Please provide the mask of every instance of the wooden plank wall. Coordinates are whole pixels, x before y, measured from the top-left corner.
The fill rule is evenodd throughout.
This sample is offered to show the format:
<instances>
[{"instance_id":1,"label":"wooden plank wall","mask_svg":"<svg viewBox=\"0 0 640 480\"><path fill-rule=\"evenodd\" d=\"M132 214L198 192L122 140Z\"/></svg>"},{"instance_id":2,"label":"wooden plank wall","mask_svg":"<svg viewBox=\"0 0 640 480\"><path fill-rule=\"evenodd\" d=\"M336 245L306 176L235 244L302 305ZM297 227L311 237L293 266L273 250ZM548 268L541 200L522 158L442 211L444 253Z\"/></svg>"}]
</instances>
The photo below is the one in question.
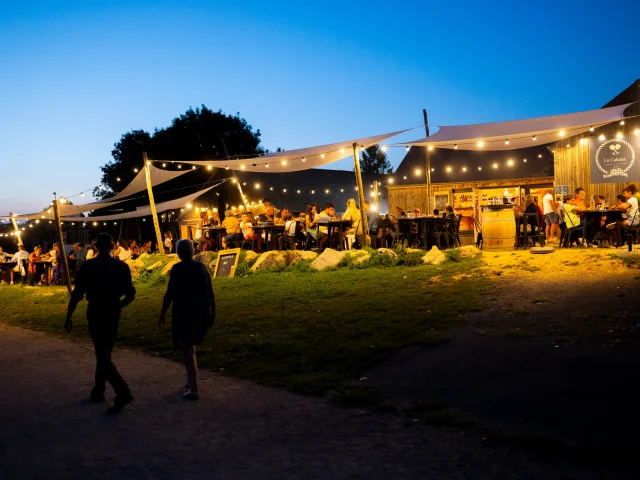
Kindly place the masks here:
<instances>
[{"instance_id":1,"label":"wooden plank wall","mask_svg":"<svg viewBox=\"0 0 640 480\"><path fill-rule=\"evenodd\" d=\"M634 183L640 188L640 179L630 179L625 182L621 182L601 184L590 184L589 142L587 140L590 135L584 134L585 141L581 144L580 137L573 137L556 143L554 147L554 185L568 185L572 193L576 188L581 187L585 189L589 200L594 195L603 195L613 204L616 197L627 184ZM609 140L619 132L626 136L633 136L636 129L640 129L640 117L625 120L625 125L621 126L618 122L596 129L591 135L597 137L603 133Z\"/></svg>"},{"instance_id":2,"label":"wooden plank wall","mask_svg":"<svg viewBox=\"0 0 640 480\"><path fill-rule=\"evenodd\" d=\"M412 211L418 207L422 212L426 212L427 202L426 185L409 185L407 186L398 186L388 187L388 203L390 212L394 214L396 205L401 205L408 211ZM496 188L517 186L553 184L553 177L541 177L539 178L502 180L481 182L432 184L432 193L445 191L449 192L450 202L453 197L453 190L467 189ZM432 197L432 209L434 204Z\"/></svg>"}]
</instances>

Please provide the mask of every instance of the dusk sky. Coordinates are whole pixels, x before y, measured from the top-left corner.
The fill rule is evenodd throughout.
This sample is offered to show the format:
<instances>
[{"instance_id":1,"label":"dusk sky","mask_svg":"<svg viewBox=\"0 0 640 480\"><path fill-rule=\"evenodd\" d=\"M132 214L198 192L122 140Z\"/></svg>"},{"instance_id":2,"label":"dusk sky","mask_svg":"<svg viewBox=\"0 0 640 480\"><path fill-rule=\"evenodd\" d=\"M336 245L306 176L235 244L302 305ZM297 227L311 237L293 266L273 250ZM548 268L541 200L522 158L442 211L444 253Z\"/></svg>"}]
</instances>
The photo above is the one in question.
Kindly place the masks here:
<instances>
[{"instance_id":1,"label":"dusk sky","mask_svg":"<svg viewBox=\"0 0 640 480\"><path fill-rule=\"evenodd\" d=\"M422 107L428 110L430 123L437 125L476 123L573 112L599 108L640 76L637 28L639 1L525 2L331 2L251 2L115 1L105 2L0 2L0 163L5 174L0 191L0 215L36 211L48 204L54 191L67 196L99 184L100 166L110 160L112 146L127 130L163 127L191 106L204 105L233 115L237 112L262 133L263 147L292 149L379 134L422 124ZM407 140L422 137L425 131L420 128L401 138ZM352 169L349 159L333 164L332 168ZM403 148L392 152L394 167L402 157Z\"/></svg>"}]
</instances>

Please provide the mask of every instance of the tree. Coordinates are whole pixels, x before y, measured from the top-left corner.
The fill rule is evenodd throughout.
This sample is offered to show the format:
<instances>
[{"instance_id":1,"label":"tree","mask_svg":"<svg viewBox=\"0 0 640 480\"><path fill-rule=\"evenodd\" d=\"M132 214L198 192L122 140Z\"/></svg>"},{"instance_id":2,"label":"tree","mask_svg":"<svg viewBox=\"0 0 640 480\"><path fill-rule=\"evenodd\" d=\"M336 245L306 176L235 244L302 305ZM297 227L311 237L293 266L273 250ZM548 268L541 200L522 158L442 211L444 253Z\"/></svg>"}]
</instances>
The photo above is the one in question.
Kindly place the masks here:
<instances>
[{"instance_id":1,"label":"tree","mask_svg":"<svg viewBox=\"0 0 640 480\"><path fill-rule=\"evenodd\" d=\"M374 145L362 151L362 156L360 160L360 167L362 173L389 174L392 173L392 167L387 158L387 154L377 145Z\"/></svg>"},{"instance_id":2,"label":"tree","mask_svg":"<svg viewBox=\"0 0 640 480\"><path fill-rule=\"evenodd\" d=\"M183 114L173 120L170 126L155 130L153 134L139 129L124 133L111 152L114 159L101 167L102 173L101 186L94 190L94 195L98 198L104 198L118 192L128 184L142 167L142 153L146 151L151 160L221 160L226 158L225 145L231 158L240 157L257 156L266 152L260 146L260 130L255 131L239 114L227 115L219 111L215 112L203 105L195 110L190 108ZM206 181L208 174L200 170L198 175L202 177L201 182Z\"/></svg>"}]
</instances>

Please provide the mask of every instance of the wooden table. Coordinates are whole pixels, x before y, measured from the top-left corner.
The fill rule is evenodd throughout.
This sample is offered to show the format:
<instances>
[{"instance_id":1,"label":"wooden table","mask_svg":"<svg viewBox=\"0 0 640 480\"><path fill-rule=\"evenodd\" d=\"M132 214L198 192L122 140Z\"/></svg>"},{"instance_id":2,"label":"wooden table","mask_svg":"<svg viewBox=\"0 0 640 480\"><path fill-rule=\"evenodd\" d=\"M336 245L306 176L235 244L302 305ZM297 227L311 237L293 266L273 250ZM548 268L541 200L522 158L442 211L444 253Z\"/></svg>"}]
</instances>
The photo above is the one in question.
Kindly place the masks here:
<instances>
[{"instance_id":1,"label":"wooden table","mask_svg":"<svg viewBox=\"0 0 640 480\"><path fill-rule=\"evenodd\" d=\"M270 246L272 246L274 236L276 231L280 231L284 232L285 228L285 224L259 224L254 226L253 225L254 232L259 234L262 230L265 234L264 240L265 238L264 250L266 251L271 250Z\"/></svg>"},{"instance_id":2,"label":"wooden table","mask_svg":"<svg viewBox=\"0 0 640 480\"><path fill-rule=\"evenodd\" d=\"M320 232L319 228L322 226L327 227L327 234L329 238L329 245L331 245L332 229L338 228L339 236L339 243L336 250L343 250L343 227L349 227L353 224L351 220L328 220L321 219L316 221L316 227L318 234L318 243L320 238Z\"/></svg>"},{"instance_id":3,"label":"wooden table","mask_svg":"<svg viewBox=\"0 0 640 480\"><path fill-rule=\"evenodd\" d=\"M216 247L219 251L222 247L222 233L225 232L226 234L226 228L218 226L211 226L209 227L203 227L203 235L209 236L212 234L214 235L217 241Z\"/></svg>"}]
</instances>

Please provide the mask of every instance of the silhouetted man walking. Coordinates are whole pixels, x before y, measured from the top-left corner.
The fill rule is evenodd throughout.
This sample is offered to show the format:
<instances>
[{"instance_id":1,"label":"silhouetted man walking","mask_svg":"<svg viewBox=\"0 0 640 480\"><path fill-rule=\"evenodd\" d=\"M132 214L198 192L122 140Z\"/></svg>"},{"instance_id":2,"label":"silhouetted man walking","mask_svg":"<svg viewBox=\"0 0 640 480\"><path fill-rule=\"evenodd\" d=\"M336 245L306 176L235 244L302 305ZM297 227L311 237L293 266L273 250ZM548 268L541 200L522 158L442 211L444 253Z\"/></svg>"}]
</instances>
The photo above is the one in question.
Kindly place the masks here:
<instances>
[{"instance_id":1,"label":"silhouetted man walking","mask_svg":"<svg viewBox=\"0 0 640 480\"><path fill-rule=\"evenodd\" d=\"M133 398L126 383L118 372L111 359L112 351L116 341L121 309L134 300L136 291L133 286L129 266L125 263L111 257L109 253L113 247L113 238L107 233L102 233L97 236L96 245L99 252L98 256L84 263L77 274L75 285L68 307L65 328L69 333L74 325L71 319L77 305L85 296L88 302L87 315L89 332L95 348L96 362L95 384L90 395L90 401L97 403L104 401L107 380L111 385L116 393L113 406L108 409L111 414L121 411Z\"/></svg>"}]
</instances>

